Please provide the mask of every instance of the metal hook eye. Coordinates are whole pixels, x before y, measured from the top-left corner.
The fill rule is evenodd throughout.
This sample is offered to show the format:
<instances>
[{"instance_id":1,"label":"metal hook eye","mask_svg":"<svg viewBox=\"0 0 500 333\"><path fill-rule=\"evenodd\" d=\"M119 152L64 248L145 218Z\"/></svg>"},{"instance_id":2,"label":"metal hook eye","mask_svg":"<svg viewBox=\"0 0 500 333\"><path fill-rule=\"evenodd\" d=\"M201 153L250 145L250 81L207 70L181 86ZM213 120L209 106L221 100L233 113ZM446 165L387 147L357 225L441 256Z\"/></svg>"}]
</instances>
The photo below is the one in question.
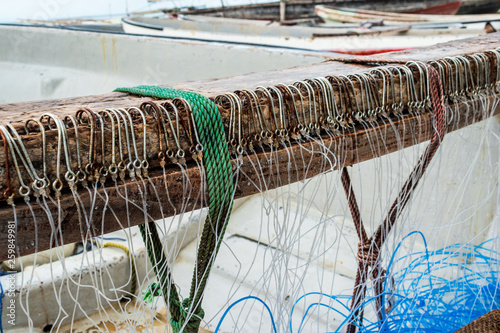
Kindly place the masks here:
<instances>
[{"instance_id":1,"label":"metal hook eye","mask_svg":"<svg viewBox=\"0 0 500 333\"><path fill-rule=\"evenodd\" d=\"M79 182L83 182L86 178L87 176L85 172L86 171L80 170L78 170L76 174L76 177Z\"/></svg>"},{"instance_id":2,"label":"metal hook eye","mask_svg":"<svg viewBox=\"0 0 500 333\"><path fill-rule=\"evenodd\" d=\"M168 148L170 149L167 149L166 154L167 157L171 159L175 156L175 155L172 149Z\"/></svg>"},{"instance_id":3,"label":"metal hook eye","mask_svg":"<svg viewBox=\"0 0 500 333\"><path fill-rule=\"evenodd\" d=\"M45 187L46 187L47 183L46 183L45 179L38 179L33 182L33 189L35 190L39 190Z\"/></svg>"},{"instance_id":4,"label":"metal hook eye","mask_svg":"<svg viewBox=\"0 0 500 333\"><path fill-rule=\"evenodd\" d=\"M60 179L58 178L52 183L52 187L55 191L60 192L62 190L63 186L63 185Z\"/></svg>"},{"instance_id":5,"label":"metal hook eye","mask_svg":"<svg viewBox=\"0 0 500 333\"><path fill-rule=\"evenodd\" d=\"M125 164L124 161L120 161L117 166L119 171L122 172L126 170L127 169Z\"/></svg>"},{"instance_id":6,"label":"metal hook eye","mask_svg":"<svg viewBox=\"0 0 500 333\"><path fill-rule=\"evenodd\" d=\"M4 198L8 199L9 198L13 197L14 193L9 189L5 189L3 193Z\"/></svg>"},{"instance_id":7,"label":"metal hook eye","mask_svg":"<svg viewBox=\"0 0 500 333\"><path fill-rule=\"evenodd\" d=\"M99 170L99 174L103 177L107 177L108 173L108 170L106 166L101 166Z\"/></svg>"},{"instance_id":8,"label":"metal hook eye","mask_svg":"<svg viewBox=\"0 0 500 333\"><path fill-rule=\"evenodd\" d=\"M140 160L139 159L135 159L133 163L134 168L139 169L140 169L142 164Z\"/></svg>"},{"instance_id":9,"label":"metal hook eye","mask_svg":"<svg viewBox=\"0 0 500 333\"><path fill-rule=\"evenodd\" d=\"M118 166L116 164L112 164L110 165L108 170L110 174L115 175L118 173Z\"/></svg>"},{"instance_id":10,"label":"metal hook eye","mask_svg":"<svg viewBox=\"0 0 500 333\"><path fill-rule=\"evenodd\" d=\"M237 140L233 138L234 139L229 140L229 142L228 142L230 146L235 147L237 144Z\"/></svg>"},{"instance_id":11,"label":"metal hook eye","mask_svg":"<svg viewBox=\"0 0 500 333\"><path fill-rule=\"evenodd\" d=\"M165 153L163 151L159 151L158 155L157 155L159 160L162 161L166 160L165 159Z\"/></svg>"},{"instance_id":12,"label":"metal hook eye","mask_svg":"<svg viewBox=\"0 0 500 333\"><path fill-rule=\"evenodd\" d=\"M75 182L76 178L76 177L75 173L69 170L65 173L65 178L67 182Z\"/></svg>"},{"instance_id":13,"label":"metal hook eye","mask_svg":"<svg viewBox=\"0 0 500 333\"><path fill-rule=\"evenodd\" d=\"M92 165L95 163L90 164L92 163L87 163L84 170L87 175L91 175L93 170L92 169Z\"/></svg>"},{"instance_id":14,"label":"metal hook eye","mask_svg":"<svg viewBox=\"0 0 500 333\"><path fill-rule=\"evenodd\" d=\"M31 193L31 189L27 186L23 184L23 185L20 186L19 190L19 194L24 197L29 195Z\"/></svg>"}]
</instances>

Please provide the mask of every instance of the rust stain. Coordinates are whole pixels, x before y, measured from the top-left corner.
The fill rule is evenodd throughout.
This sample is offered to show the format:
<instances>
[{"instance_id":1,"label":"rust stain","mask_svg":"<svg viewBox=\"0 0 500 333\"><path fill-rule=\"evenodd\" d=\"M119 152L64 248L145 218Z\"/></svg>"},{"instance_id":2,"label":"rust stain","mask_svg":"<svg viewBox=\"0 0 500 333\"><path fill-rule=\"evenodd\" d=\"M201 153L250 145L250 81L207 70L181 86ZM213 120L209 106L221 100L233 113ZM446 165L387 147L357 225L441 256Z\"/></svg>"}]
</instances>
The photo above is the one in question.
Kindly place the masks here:
<instances>
[{"instance_id":1,"label":"rust stain","mask_svg":"<svg viewBox=\"0 0 500 333\"><path fill-rule=\"evenodd\" d=\"M103 58L105 64L106 62L106 41L105 37L102 37L101 40L103 54Z\"/></svg>"},{"instance_id":2,"label":"rust stain","mask_svg":"<svg viewBox=\"0 0 500 333\"><path fill-rule=\"evenodd\" d=\"M118 62L116 46L116 38L114 37L113 36L111 40L112 42L112 61L114 62L114 66L115 72L118 72Z\"/></svg>"}]
</instances>

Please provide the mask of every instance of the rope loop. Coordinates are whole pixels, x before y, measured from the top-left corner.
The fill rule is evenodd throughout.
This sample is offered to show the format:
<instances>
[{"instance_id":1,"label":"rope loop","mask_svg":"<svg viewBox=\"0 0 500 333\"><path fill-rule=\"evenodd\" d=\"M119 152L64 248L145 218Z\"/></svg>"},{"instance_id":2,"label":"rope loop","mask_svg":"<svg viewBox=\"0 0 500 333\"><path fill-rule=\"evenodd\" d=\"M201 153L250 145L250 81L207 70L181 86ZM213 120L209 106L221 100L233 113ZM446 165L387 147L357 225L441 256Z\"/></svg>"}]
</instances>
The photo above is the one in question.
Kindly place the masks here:
<instances>
[{"instance_id":1,"label":"rope loop","mask_svg":"<svg viewBox=\"0 0 500 333\"><path fill-rule=\"evenodd\" d=\"M382 293L381 283L385 278L385 271L379 267L377 262L379 254L379 250L396 222L398 217L408 202L430 162L438 149L447 129L446 115L443 96L443 89L439 74L433 66L427 64L428 82L429 86L428 90L433 119L434 130L429 144L424 153L418 161L415 167L390 208L388 213L371 238L367 239L366 232L360 215L360 211L353 191L349 175L345 166L342 170L342 184L348 200L349 207L360 241L357 254L358 266L353 294L353 303L351 308L355 310L347 329L346 333L355 333L358 327L355 322L362 322L363 314L363 308L359 309L358 306L363 303L366 290L364 286L368 277L366 273L369 266L372 267L372 277L375 282L375 288L378 295ZM381 307L381 303L377 301L377 311L379 315L384 311Z\"/></svg>"},{"instance_id":2,"label":"rope loop","mask_svg":"<svg viewBox=\"0 0 500 333\"><path fill-rule=\"evenodd\" d=\"M196 148L200 154L204 165L208 194L209 214L204 226L198 249L196 264L193 275L189 298L184 299L181 305L168 268L161 271L156 270L159 281L163 283L163 294L166 295L171 285L169 301L171 317L171 325L175 333L183 331L189 333L198 332L200 323L204 316L204 312L200 306L210 271L222 241L233 204L233 192L234 188L232 167L224 127L220 113L216 105L209 98L197 93L153 86L138 86L130 88L118 88L114 90L138 95L166 99L184 99L191 110L195 133L200 138ZM155 223L149 223L155 238L149 239L144 227L140 226L144 241L148 245L148 254L155 268L160 262L167 266L163 252L163 248L157 232Z\"/></svg>"}]
</instances>

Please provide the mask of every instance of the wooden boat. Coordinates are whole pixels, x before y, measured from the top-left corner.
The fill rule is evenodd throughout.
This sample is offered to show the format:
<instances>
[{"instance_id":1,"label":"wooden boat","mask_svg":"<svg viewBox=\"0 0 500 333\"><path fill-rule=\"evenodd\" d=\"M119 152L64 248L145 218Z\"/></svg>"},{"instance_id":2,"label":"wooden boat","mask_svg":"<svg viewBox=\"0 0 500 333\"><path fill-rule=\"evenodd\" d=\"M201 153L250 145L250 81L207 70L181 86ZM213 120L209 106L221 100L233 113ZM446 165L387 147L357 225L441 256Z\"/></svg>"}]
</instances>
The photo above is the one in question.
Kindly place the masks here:
<instances>
[{"instance_id":1,"label":"wooden boat","mask_svg":"<svg viewBox=\"0 0 500 333\"><path fill-rule=\"evenodd\" d=\"M412 10L407 10L401 13L425 14L438 15L454 15L458 12L462 5L462 1L454 1L445 3L429 6L425 8ZM387 8L391 11L395 11L399 12L398 8Z\"/></svg>"},{"instance_id":2,"label":"wooden boat","mask_svg":"<svg viewBox=\"0 0 500 333\"><path fill-rule=\"evenodd\" d=\"M324 134L317 140L277 148L273 153L253 153L233 160L241 165L237 196L244 199L236 202L217 264L213 268L206 296L206 330L213 332L230 305L249 295L255 295L268 302L276 314L278 306L287 306L281 315L285 323L292 322L291 308L303 293L322 289L322 293L337 295L352 287L357 268L356 253L357 236L342 194L333 200L327 196L333 192L325 185L338 179L329 162L333 159L346 166L356 163L354 176L363 183L361 215L370 217L374 224L383 219L388 195L378 195L381 179L388 192L398 191L405 170L413 168L414 160L433 127L432 117L426 112L422 114L393 116L389 125L386 119L333 136ZM202 168L191 162L185 169L169 168L166 172L156 165L149 170L147 189L157 189L142 207L144 180L127 178L119 188L110 182L95 187L92 192L79 184L78 191L83 208L96 214L87 220L98 243L91 251L16 272L16 285L5 275L0 277L4 290L15 290L3 295L4 304L29 304L29 311L17 308L16 331L27 332L42 327L46 331L96 331L95 326L102 332L151 330L151 321L166 322L157 329L165 332L169 323L164 304L149 306L143 301L144 291L153 280L144 244L137 228L121 230L125 226L143 223L145 219L157 219L165 248L174 253L175 266L174 279L185 294L190 287L190 276L204 215L199 210L182 217L179 211L168 207L173 192L177 208L186 203L186 212L198 208L199 195L186 196L178 178L187 177L196 195L203 186ZM484 123L465 131L451 132L500 112L499 104L493 103L492 109L476 108L485 99L469 99L451 106L455 120L448 125L447 142L455 143L440 155L442 168L429 169L411 203L419 215L403 215L409 221L390 236L389 256L397 244L421 253L429 252L420 239L400 241L407 229L424 228L437 234L431 245L442 247L472 238L484 244L488 233L498 236L496 178L480 180L481 176L498 173L496 157L498 146L494 140L498 123L491 124L490 136L483 136ZM36 253L51 246L54 236L52 216L64 228L60 238L66 244L84 240L81 235L82 223L75 212L73 195L66 190L58 206L65 215L43 211L41 204L20 200L12 207L4 203L0 210L4 222L16 219L21 254ZM189 89L214 98L230 89L241 90L333 74L360 74L377 68L372 64L356 65L333 61L306 67L248 75L221 80L193 82L175 85L179 89ZM117 93L61 100L2 105L3 118L1 123L14 122L21 125L24 120L49 111L62 117L72 114L84 105L92 110L138 106L151 99ZM497 37L389 55L384 60L390 64L401 63L402 59L426 61L440 57L460 56L497 47ZM254 306L239 314L245 321L242 332L268 332L270 327L260 308ZM296 293L280 293L281 278L270 279L265 276L276 267L298 273ZM343 319L333 312L320 318L312 317L303 332L318 332L337 329ZM261 178L267 190L301 180L288 188L261 194L253 160L276 182ZM446 260L461 279L463 270L473 268L477 262L457 267L457 263L470 259L470 251ZM30 141L29 153L38 157L36 165L41 165L40 147L41 135L32 133L23 135L24 142ZM311 168L291 167L294 177L277 167L275 161L291 161L290 155ZM293 320L296 328L306 312L313 300L296 305ZM294 231L292 238L276 247L276 239L285 229ZM464 155L478 161L475 168L463 168ZM152 137L160 132L150 116L147 128ZM88 125L81 124L81 142L89 142ZM234 322L226 321L219 332L235 332ZM348 108L355 111L353 100L360 88L353 88L354 97L346 96ZM112 239L122 247L105 247L104 237ZM456 219L441 217L460 206ZM138 288L131 288L133 266L137 274ZM465 194L459 202L449 202L461 189ZM91 198L111 193L109 203ZM409 105L411 91L399 88ZM88 320L86 328L78 327L77 318ZM128 188L129 197L121 198L115 194ZM150 151L156 153L160 146L152 139ZM2 244L8 244L7 232L0 234ZM56 146L56 135L50 135L49 146ZM177 219L165 219L166 214L177 214ZM234 280L238 283L237 293L231 289ZM477 66L470 75L482 75ZM474 212L467 220L461 216L470 211ZM469 183L455 182L461 175ZM104 128L97 136L104 142ZM7 259L7 251L1 251L2 260ZM141 133L136 126L131 125L132 132ZM73 315L61 316L61 312L71 313L77 307ZM274 217L273 208L280 212L281 216ZM456 220L466 220L457 227ZM26 96L30 96L31 90L25 89ZM419 280L423 273L415 272ZM452 176L443 177L444 171ZM227 111L224 119L229 123Z\"/></svg>"},{"instance_id":3,"label":"wooden boat","mask_svg":"<svg viewBox=\"0 0 500 333\"><path fill-rule=\"evenodd\" d=\"M341 8L319 5L315 7L315 13L324 20L328 22L349 23L360 23L370 21L382 21L386 24L405 24L428 23L449 23L472 22L491 22L500 21L500 15L496 14L460 15L435 15L413 14L405 14L390 12L386 12L345 8Z\"/></svg>"},{"instance_id":4,"label":"wooden boat","mask_svg":"<svg viewBox=\"0 0 500 333\"><path fill-rule=\"evenodd\" d=\"M441 29L437 34L430 29L417 31L410 30L408 26L361 28L337 28L309 27L298 26L286 27L271 22L197 16L181 16L176 19L171 17L154 18L138 17L127 17L122 20L124 31L131 34L136 34L187 38L210 41L217 41L250 44L255 45L270 45L284 47L328 51L353 54L372 54L430 45L437 43L483 34L484 30L452 29Z\"/></svg>"},{"instance_id":5,"label":"wooden boat","mask_svg":"<svg viewBox=\"0 0 500 333\"><path fill-rule=\"evenodd\" d=\"M341 0L318 1L312 0L287 0L285 8L285 18L288 20L294 20L315 17L314 8L315 5L325 5L341 7L350 7L360 9L387 11L395 11L405 13L438 14L442 15L447 14L452 15L457 13L462 4L462 0L458 1L442 0L427 0L423 1L407 0L379 0L363 1ZM280 20L280 2L270 2L266 3L232 6L225 6L221 7L189 9L180 11L177 9L169 9L154 11L140 12L132 13L136 15L147 13L156 13L160 12L173 14L178 13L182 13L188 15L202 15L231 18L263 20Z\"/></svg>"}]
</instances>

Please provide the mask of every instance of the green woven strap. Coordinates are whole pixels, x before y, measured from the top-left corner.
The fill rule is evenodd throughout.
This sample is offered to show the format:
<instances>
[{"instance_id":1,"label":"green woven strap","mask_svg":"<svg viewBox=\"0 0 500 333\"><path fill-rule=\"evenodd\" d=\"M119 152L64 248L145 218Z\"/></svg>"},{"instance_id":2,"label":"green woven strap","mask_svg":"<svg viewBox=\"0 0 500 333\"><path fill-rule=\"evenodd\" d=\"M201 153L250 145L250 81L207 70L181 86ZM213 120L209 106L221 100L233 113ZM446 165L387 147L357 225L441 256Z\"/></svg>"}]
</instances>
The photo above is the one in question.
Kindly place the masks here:
<instances>
[{"instance_id":1,"label":"green woven strap","mask_svg":"<svg viewBox=\"0 0 500 333\"><path fill-rule=\"evenodd\" d=\"M218 108L211 100L198 93L154 86L139 86L131 88L118 88L114 91L126 92L138 95L165 99L184 98L191 107L195 124L199 135L200 142L203 147L203 158L207 182L208 192L209 213L203 229L200 245L198 249L196 266L193 275L190 296L180 304L177 292L171 292L174 288L170 274L156 271L160 283L163 295L170 295L169 302L171 317L171 325L175 332L179 332L183 326L185 332L197 332L200 323L204 315L201 305L202 297L209 274L223 238L233 203L233 192L234 188L231 164L226 138L222 121ZM157 261L152 266L164 266ZM144 233L145 242L151 240ZM148 251L151 261L159 258L152 258ZM157 227L150 226L150 230Z\"/></svg>"}]
</instances>

